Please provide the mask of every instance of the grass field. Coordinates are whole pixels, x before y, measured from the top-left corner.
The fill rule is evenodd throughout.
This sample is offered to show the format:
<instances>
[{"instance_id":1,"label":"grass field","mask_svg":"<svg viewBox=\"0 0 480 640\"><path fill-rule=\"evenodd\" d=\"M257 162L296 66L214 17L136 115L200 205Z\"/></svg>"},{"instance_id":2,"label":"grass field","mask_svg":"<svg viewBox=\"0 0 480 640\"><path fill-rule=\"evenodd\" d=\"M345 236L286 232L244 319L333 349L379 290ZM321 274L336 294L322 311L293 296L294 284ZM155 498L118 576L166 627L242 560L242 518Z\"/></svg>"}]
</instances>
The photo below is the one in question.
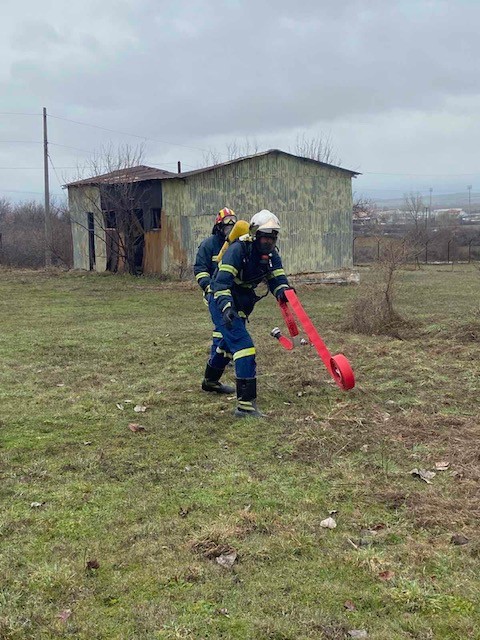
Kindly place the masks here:
<instances>
[{"instance_id":1,"label":"grass field","mask_svg":"<svg viewBox=\"0 0 480 640\"><path fill-rule=\"evenodd\" d=\"M354 365L358 386L346 394L330 382L318 357L307 346L287 354L268 334L282 320L272 298L260 302L249 326L258 348L260 407L269 414L269 420L236 422L231 415L235 400L199 392L212 327L195 286L116 276L0 271L0 498L0 639L7 640L60 638L131 640L228 638L270 640L365 637L376 639L480 639L479 436L479 322L474 313L479 304L480 271L467 265L403 271L397 309L416 324L404 338L370 337L340 331L349 301L359 290L353 287L298 287L299 296L333 353L343 351ZM432 470L445 461L429 484L410 473L413 468ZM325 529L319 523L332 514L337 528ZM452 536L465 536L467 544L452 544ZM145 431L131 432L130 423L144 425ZM233 566L222 566L218 560L235 558ZM146 406L146 412L135 413L134 405Z\"/></svg>"}]
</instances>

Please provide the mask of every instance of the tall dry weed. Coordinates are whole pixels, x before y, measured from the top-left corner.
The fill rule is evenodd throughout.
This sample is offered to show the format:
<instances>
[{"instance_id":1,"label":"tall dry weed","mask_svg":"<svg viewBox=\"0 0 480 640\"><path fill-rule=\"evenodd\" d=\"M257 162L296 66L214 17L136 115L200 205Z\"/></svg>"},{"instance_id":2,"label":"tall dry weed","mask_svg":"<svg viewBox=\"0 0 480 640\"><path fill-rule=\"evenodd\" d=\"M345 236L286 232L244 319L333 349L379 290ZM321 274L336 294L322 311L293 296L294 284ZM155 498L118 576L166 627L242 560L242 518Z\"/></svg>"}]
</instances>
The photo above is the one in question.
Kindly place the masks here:
<instances>
[{"instance_id":1,"label":"tall dry weed","mask_svg":"<svg viewBox=\"0 0 480 640\"><path fill-rule=\"evenodd\" d=\"M357 296L353 300L347 313L347 319L344 329L368 335L384 334L399 337L398 333L401 328L411 327L411 323L396 310L397 276L399 269L407 263L411 257L415 255L416 248L415 244L404 241L402 243L392 242L385 246L379 261L372 267L368 280L360 285Z\"/></svg>"}]
</instances>

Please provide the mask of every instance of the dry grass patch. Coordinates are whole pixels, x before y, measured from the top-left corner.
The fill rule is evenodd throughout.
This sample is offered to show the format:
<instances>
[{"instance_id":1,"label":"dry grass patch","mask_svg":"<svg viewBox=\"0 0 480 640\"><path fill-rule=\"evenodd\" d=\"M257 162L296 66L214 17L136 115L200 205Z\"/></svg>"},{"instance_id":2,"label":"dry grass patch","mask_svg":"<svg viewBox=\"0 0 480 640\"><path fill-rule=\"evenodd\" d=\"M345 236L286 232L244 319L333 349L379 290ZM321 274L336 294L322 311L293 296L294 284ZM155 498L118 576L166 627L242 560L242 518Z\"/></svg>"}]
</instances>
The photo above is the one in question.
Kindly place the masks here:
<instances>
[{"instance_id":1,"label":"dry grass patch","mask_svg":"<svg viewBox=\"0 0 480 640\"><path fill-rule=\"evenodd\" d=\"M237 552L233 544L244 539L250 534L257 531L263 533L267 533L267 528L259 525L259 516L248 508L246 508L238 512L225 517L215 522L203 527L201 531L194 539L189 542L189 546L194 552L199 554L208 559L213 559L225 554Z\"/></svg>"},{"instance_id":2,"label":"dry grass patch","mask_svg":"<svg viewBox=\"0 0 480 640\"><path fill-rule=\"evenodd\" d=\"M403 331L408 330L412 331L413 323L407 320L398 312L394 309L392 304L388 300L385 295L385 288L382 282L370 282L367 284L361 285L357 296L352 302L348 311L348 319L343 325L345 330L370 335L389 335L395 337L399 337Z\"/></svg>"}]
</instances>

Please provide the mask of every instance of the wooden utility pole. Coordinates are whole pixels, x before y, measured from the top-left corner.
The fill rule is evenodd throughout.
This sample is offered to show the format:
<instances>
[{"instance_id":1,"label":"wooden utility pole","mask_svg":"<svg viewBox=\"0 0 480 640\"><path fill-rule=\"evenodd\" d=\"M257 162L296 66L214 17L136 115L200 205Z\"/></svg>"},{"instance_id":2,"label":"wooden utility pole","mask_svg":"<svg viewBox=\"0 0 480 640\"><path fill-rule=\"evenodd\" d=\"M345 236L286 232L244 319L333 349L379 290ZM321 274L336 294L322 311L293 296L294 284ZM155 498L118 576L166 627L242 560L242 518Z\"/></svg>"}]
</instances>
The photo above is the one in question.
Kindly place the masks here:
<instances>
[{"instance_id":1,"label":"wooden utility pole","mask_svg":"<svg viewBox=\"0 0 480 640\"><path fill-rule=\"evenodd\" d=\"M49 184L48 159L48 149L47 126L47 114L45 106L43 109L43 136L44 158L44 198L45 220L45 268L49 269L52 265L52 233L50 211Z\"/></svg>"}]
</instances>

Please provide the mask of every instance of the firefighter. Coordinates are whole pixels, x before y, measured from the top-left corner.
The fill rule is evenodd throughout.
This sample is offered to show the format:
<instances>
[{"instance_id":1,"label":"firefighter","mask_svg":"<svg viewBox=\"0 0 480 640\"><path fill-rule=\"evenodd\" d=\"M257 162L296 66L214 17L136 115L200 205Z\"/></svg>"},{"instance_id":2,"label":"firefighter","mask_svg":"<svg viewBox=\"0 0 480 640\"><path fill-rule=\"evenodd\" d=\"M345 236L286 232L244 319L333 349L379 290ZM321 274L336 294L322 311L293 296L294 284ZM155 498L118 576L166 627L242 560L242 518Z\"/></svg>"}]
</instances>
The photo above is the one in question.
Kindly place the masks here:
<instances>
[{"instance_id":1,"label":"firefighter","mask_svg":"<svg viewBox=\"0 0 480 640\"><path fill-rule=\"evenodd\" d=\"M217 267L218 259L218 254L235 223L237 219L235 212L231 208L224 207L219 211L212 229L212 234L201 243L198 249L194 266L194 274L197 281L204 293L204 300L208 307L207 297L211 290L211 279ZM232 394L236 391L233 387L220 383L220 378L229 360L219 368L212 368L208 363L202 385L203 391ZM220 331L214 330L210 357L210 361L214 356L222 338Z\"/></svg>"},{"instance_id":2,"label":"firefighter","mask_svg":"<svg viewBox=\"0 0 480 640\"><path fill-rule=\"evenodd\" d=\"M236 378L237 405L235 411L235 417L265 417L258 409L256 404L257 392L255 349L252 339L246 328L246 322L256 303L262 297L256 296L255 289L261 281L266 281L270 292L279 300L286 301L285 291L292 288L288 282L276 244L280 226L278 218L269 210L262 210L254 215L251 220L249 233L233 242L225 253L211 282L211 292L208 297L209 307L216 331L220 333L222 337L208 363L211 370L223 371L229 357L233 356Z\"/></svg>"}]
</instances>

